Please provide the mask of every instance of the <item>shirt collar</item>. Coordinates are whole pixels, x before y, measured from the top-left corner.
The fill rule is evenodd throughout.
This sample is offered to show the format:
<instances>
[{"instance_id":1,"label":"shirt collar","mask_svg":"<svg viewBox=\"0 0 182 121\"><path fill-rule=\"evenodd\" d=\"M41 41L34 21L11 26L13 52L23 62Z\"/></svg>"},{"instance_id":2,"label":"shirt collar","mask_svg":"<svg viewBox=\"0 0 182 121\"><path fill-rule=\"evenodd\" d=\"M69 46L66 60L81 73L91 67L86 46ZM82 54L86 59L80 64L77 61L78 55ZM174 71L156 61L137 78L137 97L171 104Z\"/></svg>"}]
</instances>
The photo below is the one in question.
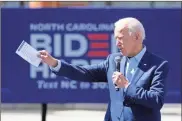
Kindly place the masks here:
<instances>
[{"instance_id":1,"label":"shirt collar","mask_svg":"<svg viewBox=\"0 0 182 121\"><path fill-rule=\"evenodd\" d=\"M140 60L141 60L143 56L146 51L146 46L144 46L142 50L135 56L129 59L129 60L133 61L134 60L138 62L140 62Z\"/></svg>"}]
</instances>

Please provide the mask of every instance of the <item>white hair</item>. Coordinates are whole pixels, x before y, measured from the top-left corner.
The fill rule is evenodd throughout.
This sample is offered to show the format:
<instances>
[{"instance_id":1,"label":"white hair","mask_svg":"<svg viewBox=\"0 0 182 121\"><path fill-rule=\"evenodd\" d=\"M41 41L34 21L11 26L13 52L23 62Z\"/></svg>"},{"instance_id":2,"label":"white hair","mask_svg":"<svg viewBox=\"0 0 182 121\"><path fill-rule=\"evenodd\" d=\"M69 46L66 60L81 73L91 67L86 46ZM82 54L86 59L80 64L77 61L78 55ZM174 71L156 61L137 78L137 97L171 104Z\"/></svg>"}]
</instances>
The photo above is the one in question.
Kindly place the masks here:
<instances>
[{"instance_id":1,"label":"white hair","mask_svg":"<svg viewBox=\"0 0 182 121\"><path fill-rule=\"evenodd\" d=\"M126 26L126 24L129 30L129 32L130 36L132 32L136 32L139 31L141 33L142 41L145 39L146 35L145 34L145 30L141 22L135 18L130 17L124 18L117 20L119 21L116 21L114 25L116 26L114 27L120 30Z\"/></svg>"}]
</instances>

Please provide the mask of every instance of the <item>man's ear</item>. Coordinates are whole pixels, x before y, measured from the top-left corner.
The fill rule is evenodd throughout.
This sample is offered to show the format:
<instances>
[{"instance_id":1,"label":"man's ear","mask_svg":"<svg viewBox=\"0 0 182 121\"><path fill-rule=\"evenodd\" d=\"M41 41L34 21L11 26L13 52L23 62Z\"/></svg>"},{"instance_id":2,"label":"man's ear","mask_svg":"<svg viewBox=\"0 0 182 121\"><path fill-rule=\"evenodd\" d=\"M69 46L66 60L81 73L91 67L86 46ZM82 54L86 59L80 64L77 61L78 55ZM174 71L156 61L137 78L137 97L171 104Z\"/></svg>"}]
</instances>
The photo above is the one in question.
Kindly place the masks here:
<instances>
[{"instance_id":1,"label":"man's ear","mask_svg":"<svg viewBox=\"0 0 182 121\"><path fill-rule=\"evenodd\" d=\"M140 36L139 32L136 32L135 35L136 35L135 38L137 40L139 40Z\"/></svg>"},{"instance_id":2,"label":"man's ear","mask_svg":"<svg viewBox=\"0 0 182 121\"><path fill-rule=\"evenodd\" d=\"M135 36L136 34L135 39L138 41L142 40L142 37L140 32L136 32Z\"/></svg>"}]
</instances>

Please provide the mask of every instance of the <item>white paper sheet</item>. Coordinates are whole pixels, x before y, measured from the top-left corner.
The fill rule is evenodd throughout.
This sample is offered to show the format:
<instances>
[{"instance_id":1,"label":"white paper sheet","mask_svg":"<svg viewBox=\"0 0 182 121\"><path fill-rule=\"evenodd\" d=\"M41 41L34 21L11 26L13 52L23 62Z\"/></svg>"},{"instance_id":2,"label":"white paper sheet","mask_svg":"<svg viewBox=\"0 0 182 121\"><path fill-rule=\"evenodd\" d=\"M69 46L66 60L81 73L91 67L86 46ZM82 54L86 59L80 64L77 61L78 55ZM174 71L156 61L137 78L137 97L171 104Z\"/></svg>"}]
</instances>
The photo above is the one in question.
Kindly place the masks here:
<instances>
[{"instance_id":1,"label":"white paper sheet","mask_svg":"<svg viewBox=\"0 0 182 121\"><path fill-rule=\"evenodd\" d=\"M24 41L22 41L22 42L16 51L16 55L17 54L25 60L31 64L37 67L38 67L41 62L41 58L38 57L39 53L39 52L26 42Z\"/></svg>"}]
</instances>

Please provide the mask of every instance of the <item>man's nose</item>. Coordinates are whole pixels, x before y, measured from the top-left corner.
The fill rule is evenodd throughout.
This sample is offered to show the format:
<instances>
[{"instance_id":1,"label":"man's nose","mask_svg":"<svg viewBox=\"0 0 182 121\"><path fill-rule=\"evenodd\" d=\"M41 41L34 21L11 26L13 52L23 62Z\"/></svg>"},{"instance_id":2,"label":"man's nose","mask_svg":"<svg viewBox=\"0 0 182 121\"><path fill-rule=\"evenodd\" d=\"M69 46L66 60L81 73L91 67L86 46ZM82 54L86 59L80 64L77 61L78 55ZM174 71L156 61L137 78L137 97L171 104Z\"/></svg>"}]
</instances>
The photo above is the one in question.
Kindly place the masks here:
<instances>
[{"instance_id":1,"label":"man's nose","mask_svg":"<svg viewBox=\"0 0 182 121\"><path fill-rule=\"evenodd\" d=\"M116 41L116 46L119 46L117 47L121 46L122 43L120 41Z\"/></svg>"},{"instance_id":2,"label":"man's nose","mask_svg":"<svg viewBox=\"0 0 182 121\"><path fill-rule=\"evenodd\" d=\"M119 41L116 41L116 45L118 48L119 44Z\"/></svg>"}]
</instances>

